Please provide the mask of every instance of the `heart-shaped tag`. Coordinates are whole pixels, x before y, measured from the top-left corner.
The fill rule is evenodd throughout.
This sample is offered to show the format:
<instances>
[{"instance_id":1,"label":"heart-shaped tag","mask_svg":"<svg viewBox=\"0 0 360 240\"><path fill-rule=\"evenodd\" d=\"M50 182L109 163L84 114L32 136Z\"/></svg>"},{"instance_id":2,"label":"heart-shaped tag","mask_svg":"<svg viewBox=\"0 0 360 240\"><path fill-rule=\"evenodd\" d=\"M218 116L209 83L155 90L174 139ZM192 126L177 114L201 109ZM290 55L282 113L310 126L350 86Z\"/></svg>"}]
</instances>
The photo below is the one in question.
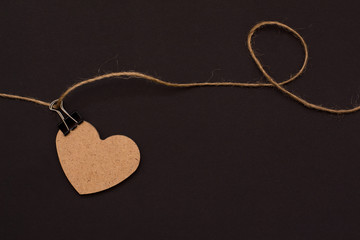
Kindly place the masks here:
<instances>
[{"instance_id":1,"label":"heart-shaped tag","mask_svg":"<svg viewBox=\"0 0 360 240\"><path fill-rule=\"evenodd\" d=\"M89 123L85 121L65 137L61 131L57 132L56 140L56 144L59 160L63 170L69 181L79 194L90 194L105 190L114 186L126 179L137 169L140 161L140 152L135 142L126 136L120 135L114 135L104 140L100 140L97 130Z\"/></svg>"}]
</instances>

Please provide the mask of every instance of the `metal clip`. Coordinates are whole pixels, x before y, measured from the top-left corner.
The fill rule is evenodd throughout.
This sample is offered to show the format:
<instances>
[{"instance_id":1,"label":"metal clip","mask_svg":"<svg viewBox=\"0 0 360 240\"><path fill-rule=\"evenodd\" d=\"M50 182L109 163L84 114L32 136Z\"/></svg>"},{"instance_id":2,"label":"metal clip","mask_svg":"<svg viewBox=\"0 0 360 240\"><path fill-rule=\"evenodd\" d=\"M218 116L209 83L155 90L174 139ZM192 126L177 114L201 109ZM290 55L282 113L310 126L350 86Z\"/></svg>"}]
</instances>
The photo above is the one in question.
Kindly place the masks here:
<instances>
[{"instance_id":1,"label":"metal clip","mask_svg":"<svg viewBox=\"0 0 360 240\"><path fill-rule=\"evenodd\" d=\"M60 103L60 111L59 108L54 108L54 105L58 103L58 99L56 99L49 105L49 109L52 111L56 112L59 116L63 122L58 124L59 129L63 132L65 136L69 134L71 132L70 131L74 130L77 126L83 122L82 118L80 116L77 112L72 112L74 113L70 114L64 109L63 102ZM68 117L64 117L63 113L67 116Z\"/></svg>"}]
</instances>

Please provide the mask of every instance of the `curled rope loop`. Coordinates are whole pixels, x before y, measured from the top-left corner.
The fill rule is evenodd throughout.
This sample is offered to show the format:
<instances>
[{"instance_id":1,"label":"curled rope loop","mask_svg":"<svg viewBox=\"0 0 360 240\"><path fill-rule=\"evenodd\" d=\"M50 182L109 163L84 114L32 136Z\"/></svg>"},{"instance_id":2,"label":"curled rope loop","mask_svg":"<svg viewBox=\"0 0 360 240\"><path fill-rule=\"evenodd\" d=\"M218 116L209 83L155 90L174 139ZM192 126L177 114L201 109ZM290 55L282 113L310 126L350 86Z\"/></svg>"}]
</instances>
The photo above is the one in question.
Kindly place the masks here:
<instances>
[{"instance_id":1,"label":"curled rope loop","mask_svg":"<svg viewBox=\"0 0 360 240\"><path fill-rule=\"evenodd\" d=\"M110 78L118 78L122 79L139 78L147 80L164 86L185 88L194 87L217 86L249 87L274 87L298 102L309 108L330 113L338 114L351 113L360 110L360 105L353 108L345 109L337 109L329 108L314 104L296 95L284 88L284 85L298 78L304 71L308 62L308 48L306 42L299 33L292 28L282 23L275 21L263 21L253 26L249 32L247 39L247 46L250 54L253 60L260 71L265 77L269 83L258 83L236 82L208 82L186 83L174 83L162 80L152 76L137 72L116 72L102 75L78 82L62 93L58 99L57 104L53 106L58 109L60 105L67 96L76 89L84 85ZM254 52L252 39L256 31L267 26L275 26L280 28L291 34L299 40L303 48L304 54L304 60L299 70L289 78L281 82L278 82L265 70L263 65ZM3 93L0 93L0 97L22 100L35 103L46 106L50 106L50 103L33 98Z\"/></svg>"}]
</instances>

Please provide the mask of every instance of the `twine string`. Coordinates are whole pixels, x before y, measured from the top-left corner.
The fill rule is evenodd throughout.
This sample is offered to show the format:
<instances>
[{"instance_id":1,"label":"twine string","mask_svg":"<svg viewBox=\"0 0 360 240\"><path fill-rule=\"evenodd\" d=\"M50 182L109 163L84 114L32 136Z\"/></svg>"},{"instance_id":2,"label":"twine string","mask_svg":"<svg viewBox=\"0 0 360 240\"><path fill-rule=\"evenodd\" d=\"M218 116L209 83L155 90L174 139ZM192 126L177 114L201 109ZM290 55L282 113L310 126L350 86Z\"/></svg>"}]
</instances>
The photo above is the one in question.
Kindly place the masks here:
<instances>
[{"instance_id":1,"label":"twine string","mask_svg":"<svg viewBox=\"0 0 360 240\"><path fill-rule=\"evenodd\" d=\"M245 87L274 87L291 98L309 108L335 114L342 114L355 112L360 110L360 105L353 108L345 109L337 109L329 108L314 104L296 95L284 88L284 85L298 78L304 71L308 61L308 48L306 42L299 33L292 28L282 23L275 21L263 21L253 26L249 32L247 39L247 46L250 54L257 67L267 80L270 83L257 83L235 82L208 82L186 83L174 83L162 80L149 75L137 72L118 72L110 73L98 76L85 80L79 82L70 87L60 95L54 107L58 109L60 105L67 96L75 90L80 87L94 82L111 78L118 78L122 79L137 78L143 79L162 85L170 87L190 88L191 87L220 86ZM267 26L275 26L291 34L300 41L304 52L304 57L302 65L298 71L289 78L281 82L278 82L265 70L263 65L254 52L252 39L256 31ZM49 107L50 103L34 98L4 93L0 93L0 97L21 100L31 102Z\"/></svg>"}]
</instances>

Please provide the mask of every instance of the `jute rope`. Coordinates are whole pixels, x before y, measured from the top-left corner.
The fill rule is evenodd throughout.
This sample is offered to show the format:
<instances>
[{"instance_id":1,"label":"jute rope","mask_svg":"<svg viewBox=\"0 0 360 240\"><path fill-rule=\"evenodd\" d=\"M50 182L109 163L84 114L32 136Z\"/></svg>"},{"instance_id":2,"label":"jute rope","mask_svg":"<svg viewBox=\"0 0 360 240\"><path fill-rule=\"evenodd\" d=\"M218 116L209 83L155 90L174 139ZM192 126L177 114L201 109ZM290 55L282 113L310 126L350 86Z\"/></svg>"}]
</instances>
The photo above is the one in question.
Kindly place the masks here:
<instances>
[{"instance_id":1,"label":"jute rope","mask_svg":"<svg viewBox=\"0 0 360 240\"><path fill-rule=\"evenodd\" d=\"M76 89L84 85L94 82L110 78L119 78L124 79L135 78L139 78L154 82L158 84L173 87L180 87L185 88L194 87L217 86L251 87L274 87L303 105L309 108L331 113L338 114L351 113L360 110L360 106L347 109L333 109L310 103L304 99L292 93L282 86L294 80L301 75L304 71L308 61L308 48L306 43L299 33L290 27L282 23L275 21L263 21L252 27L247 38L247 46L252 58L261 72L270 83L250 83L228 82L209 82L187 83L174 83L166 81L138 72L116 72L102 75L79 82L70 87L64 92L62 93L54 107L57 108L67 95L68 95ZM278 27L290 33L298 39L303 47L304 55L303 63L298 72L286 80L278 83L267 72L253 50L252 41L255 32L261 28L272 25ZM33 98L3 93L0 93L0 97L14 99L22 100L35 103L46 106L50 106L50 103Z\"/></svg>"}]
</instances>

